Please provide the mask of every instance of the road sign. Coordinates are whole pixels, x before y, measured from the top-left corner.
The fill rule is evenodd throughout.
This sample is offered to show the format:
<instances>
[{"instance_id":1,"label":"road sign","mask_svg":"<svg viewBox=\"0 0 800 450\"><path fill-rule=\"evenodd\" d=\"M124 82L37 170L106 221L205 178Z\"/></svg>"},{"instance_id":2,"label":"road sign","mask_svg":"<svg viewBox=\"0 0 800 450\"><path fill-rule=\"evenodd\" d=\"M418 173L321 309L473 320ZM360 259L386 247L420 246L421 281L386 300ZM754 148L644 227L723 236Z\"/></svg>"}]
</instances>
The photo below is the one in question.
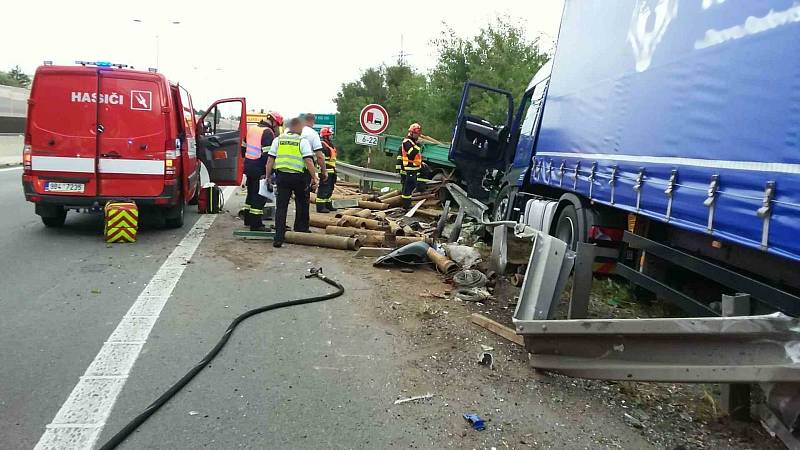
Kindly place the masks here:
<instances>
[{"instance_id":1,"label":"road sign","mask_svg":"<svg viewBox=\"0 0 800 450\"><path fill-rule=\"evenodd\" d=\"M355 143L359 145L370 146L378 146L378 136L364 133L356 132L355 135Z\"/></svg>"},{"instance_id":2,"label":"road sign","mask_svg":"<svg viewBox=\"0 0 800 450\"><path fill-rule=\"evenodd\" d=\"M360 123L363 130L369 134L380 134L385 131L388 126L389 117L385 108L377 104L370 104L363 108L360 114Z\"/></svg>"},{"instance_id":3,"label":"road sign","mask_svg":"<svg viewBox=\"0 0 800 450\"><path fill-rule=\"evenodd\" d=\"M335 136L336 128L336 114L315 114L315 124L312 128L319 133L323 127L329 127Z\"/></svg>"}]
</instances>

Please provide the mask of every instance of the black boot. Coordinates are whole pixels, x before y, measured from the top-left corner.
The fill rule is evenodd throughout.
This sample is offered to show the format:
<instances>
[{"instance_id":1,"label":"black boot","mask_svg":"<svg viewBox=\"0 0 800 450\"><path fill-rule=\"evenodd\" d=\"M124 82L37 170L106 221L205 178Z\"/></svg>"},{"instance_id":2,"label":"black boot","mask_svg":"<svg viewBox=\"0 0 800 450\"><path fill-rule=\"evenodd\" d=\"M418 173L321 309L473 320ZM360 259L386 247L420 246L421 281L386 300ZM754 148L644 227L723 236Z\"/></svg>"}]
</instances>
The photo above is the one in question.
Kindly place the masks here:
<instances>
[{"instance_id":1,"label":"black boot","mask_svg":"<svg viewBox=\"0 0 800 450\"><path fill-rule=\"evenodd\" d=\"M317 203L316 206L316 212L319 213L327 213L332 212L330 211L325 203Z\"/></svg>"},{"instance_id":2,"label":"black boot","mask_svg":"<svg viewBox=\"0 0 800 450\"><path fill-rule=\"evenodd\" d=\"M244 211L240 211L240 215L242 218L245 226L250 226L252 221L251 213L247 210L242 210Z\"/></svg>"},{"instance_id":3,"label":"black boot","mask_svg":"<svg viewBox=\"0 0 800 450\"><path fill-rule=\"evenodd\" d=\"M326 204L327 209L331 212L334 212L338 209L334 207L332 201L328 201Z\"/></svg>"},{"instance_id":4,"label":"black boot","mask_svg":"<svg viewBox=\"0 0 800 450\"><path fill-rule=\"evenodd\" d=\"M252 213L248 213L248 224L250 227L250 231L266 231L267 229L262 221L261 215Z\"/></svg>"}]
</instances>

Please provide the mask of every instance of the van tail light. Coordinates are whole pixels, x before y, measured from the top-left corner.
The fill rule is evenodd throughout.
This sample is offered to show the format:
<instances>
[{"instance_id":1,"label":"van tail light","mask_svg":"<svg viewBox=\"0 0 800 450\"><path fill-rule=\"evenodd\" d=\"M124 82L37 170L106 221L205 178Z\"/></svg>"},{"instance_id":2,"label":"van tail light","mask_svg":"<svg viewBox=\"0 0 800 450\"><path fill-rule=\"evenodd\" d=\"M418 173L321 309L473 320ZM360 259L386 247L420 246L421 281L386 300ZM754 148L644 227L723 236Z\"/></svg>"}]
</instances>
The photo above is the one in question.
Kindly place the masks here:
<instances>
[{"instance_id":1,"label":"van tail light","mask_svg":"<svg viewBox=\"0 0 800 450\"><path fill-rule=\"evenodd\" d=\"M177 160L179 153L175 148L175 141L167 138L165 145L165 177L168 179L172 179L175 177L177 166Z\"/></svg>"},{"instance_id":2,"label":"van tail light","mask_svg":"<svg viewBox=\"0 0 800 450\"><path fill-rule=\"evenodd\" d=\"M23 148L23 169L25 173L31 172L32 168L31 159L32 161L32 150L30 144L25 144Z\"/></svg>"}]
</instances>

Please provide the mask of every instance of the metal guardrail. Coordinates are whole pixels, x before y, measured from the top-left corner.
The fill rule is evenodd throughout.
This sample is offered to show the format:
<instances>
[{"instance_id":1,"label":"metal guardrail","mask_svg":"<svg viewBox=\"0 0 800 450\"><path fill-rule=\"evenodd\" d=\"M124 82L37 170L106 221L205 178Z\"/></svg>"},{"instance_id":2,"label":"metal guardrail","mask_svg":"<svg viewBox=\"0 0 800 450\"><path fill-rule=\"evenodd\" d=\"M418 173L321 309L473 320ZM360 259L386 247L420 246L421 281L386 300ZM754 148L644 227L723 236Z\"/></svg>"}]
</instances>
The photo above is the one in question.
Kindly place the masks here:
<instances>
[{"instance_id":1,"label":"metal guardrail","mask_svg":"<svg viewBox=\"0 0 800 450\"><path fill-rule=\"evenodd\" d=\"M338 161L336 165L336 170L338 174L364 182L400 183L400 178L398 174L391 172L383 171L375 169L365 168Z\"/></svg>"}]
</instances>

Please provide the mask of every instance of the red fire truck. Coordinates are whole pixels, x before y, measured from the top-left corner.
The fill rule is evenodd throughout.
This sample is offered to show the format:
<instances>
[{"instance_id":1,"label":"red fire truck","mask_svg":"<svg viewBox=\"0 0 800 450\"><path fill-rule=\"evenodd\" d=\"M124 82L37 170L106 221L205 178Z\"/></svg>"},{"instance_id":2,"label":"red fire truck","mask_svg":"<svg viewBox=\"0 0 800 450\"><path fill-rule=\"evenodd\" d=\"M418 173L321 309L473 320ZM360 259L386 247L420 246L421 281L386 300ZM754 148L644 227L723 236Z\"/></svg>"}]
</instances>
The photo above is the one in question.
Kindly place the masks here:
<instances>
[{"instance_id":1,"label":"red fire truck","mask_svg":"<svg viewBox=\"0 0 800 450\"><path fill-rule=\"evenodd\" d=\"M22 178L25 199L35 204L35 211L47 227L58 227L64 224L68 210L100 209L107 200L124 199L135 201L141 209L154 212L168 228L183 226L185 205L195 203L200 189L200 161L205 165L211 181L219 185L239 185L242 177L241 141L246 132L246 104L244 98L229 98L216 101L197 120L190 95L186 89L154 70L146 71L131 70L122 65L102 62L78 62L76 66L41 65L35 73L29 103L23 155L24 170Z\"/></svg>"}]
</instances>

